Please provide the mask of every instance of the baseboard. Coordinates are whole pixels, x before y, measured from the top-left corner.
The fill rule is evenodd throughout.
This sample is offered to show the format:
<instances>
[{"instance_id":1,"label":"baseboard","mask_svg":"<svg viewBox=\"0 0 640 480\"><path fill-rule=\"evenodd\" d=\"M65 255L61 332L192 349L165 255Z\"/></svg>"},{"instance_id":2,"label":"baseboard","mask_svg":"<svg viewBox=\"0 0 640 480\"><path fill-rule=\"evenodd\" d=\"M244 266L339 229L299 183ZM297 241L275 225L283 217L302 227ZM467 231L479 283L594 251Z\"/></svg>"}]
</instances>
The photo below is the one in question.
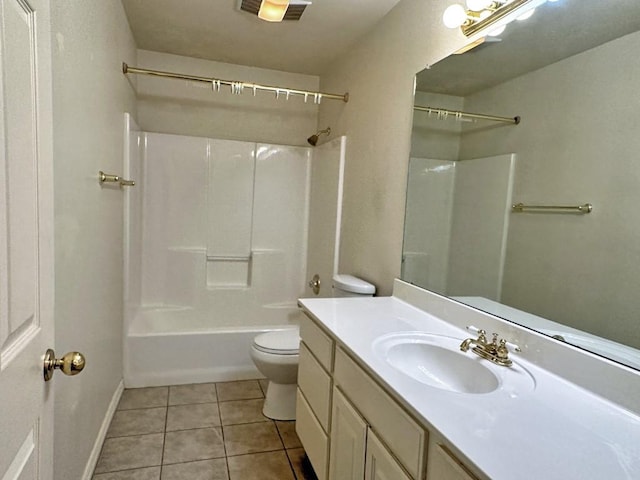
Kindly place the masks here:
<instances>
[{"instance_id":1,"label":"baseboard","mask_svg":"<svg viewBox=\"0 0 640 480\"><path fill-rule=\"evenodd\" d=\"M104 440L113 417L121 397L124 390L124 381L121 379L113 395L105 416L86 465L85 470L82 476L82 480L92 480L94 470L99 458Z\"/></svg>"},{"instance_id":2,"label":"baseboard","mask_svg":"<svg viewBox=\"0 0 640 480\"><path fill-rule=\"evenodd\" d=\"M221 368L191 369L159 371L149 371L125 372L126 388L154 387L157 386L176 385L198 383L222 382L257 379L265 377L252 365L250 366L229 367Z\"/></svg>"}]
</instances>

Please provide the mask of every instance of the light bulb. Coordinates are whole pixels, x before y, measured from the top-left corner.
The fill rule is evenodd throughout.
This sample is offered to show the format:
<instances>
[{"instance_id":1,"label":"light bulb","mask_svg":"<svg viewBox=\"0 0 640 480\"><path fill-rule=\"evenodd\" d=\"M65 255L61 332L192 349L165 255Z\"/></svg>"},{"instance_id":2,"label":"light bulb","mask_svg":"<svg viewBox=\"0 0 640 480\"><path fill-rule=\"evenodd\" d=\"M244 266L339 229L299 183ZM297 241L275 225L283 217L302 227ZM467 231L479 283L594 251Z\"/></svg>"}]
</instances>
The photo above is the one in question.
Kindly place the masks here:
<instances>
[{"instance_id":1,"label":"light bulb","mask_svg":"<svg viewBox=\"0 0 640 480\"><path fill-rule=\"evenodd\" d=\"M469 10L471 10L477 12L484 10L491 5L492 1L493 0L466 0L466 4Z\"/></svg>"},{"instance_id":2,"label":"light bulb","mask_svg":"<svg viewBox=\"0 0 640 480\"><path fill-rule=\"evenodd\" d=\"M453 4L448 7L445 11L443 15L443 22L447 28L456 28L461 26L466 21L467 17L466 9L462 5L458 4Z\"/></svg>"},{"instance_id":3,"label":"light bulb","mask_svg":"<svg viewBox=\"0 0 640 480\"><path fill-rule=\"evenodd\" d=\"M492 37L498 36L504 32L506 28L506 24L495 28L486 34L489 36L493 36Z\"/></svg>"},{"instance_id":4,"label":"light bulb","mask_svg":"<svg viewBox=\"0 0 640 480\"><path fill-rule=\"evenodd\" d=\"M289 5L289 0L262 0L260 8L258 13L258 17L263 20L271 22L280 22L282 21L287 10Z\"/></svg>"},{"instance_id":5,"label":"light bulb","mask_svg":"<svg viewBox=\"0 0 640 480\"><path fill-rule=\"evenodd\" d=\"M518 21L523 21L528 19L534 14L535 10L535 8L532 9L526 12L518 17L517 18Z\"/></svg>"}]
</instances>

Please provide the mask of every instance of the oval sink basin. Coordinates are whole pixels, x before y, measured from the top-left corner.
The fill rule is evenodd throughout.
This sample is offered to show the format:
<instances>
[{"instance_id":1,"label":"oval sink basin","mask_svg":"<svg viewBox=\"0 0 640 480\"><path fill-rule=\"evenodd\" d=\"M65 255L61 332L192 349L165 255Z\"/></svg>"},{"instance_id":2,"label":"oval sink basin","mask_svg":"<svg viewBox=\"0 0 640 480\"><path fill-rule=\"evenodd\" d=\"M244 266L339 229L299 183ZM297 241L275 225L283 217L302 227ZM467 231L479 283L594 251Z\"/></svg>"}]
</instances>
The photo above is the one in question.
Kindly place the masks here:
<instances>
[{"instance_id":1,"label":"oval sink basin","mask_svg":"<svg viewBox=\"0 0 640 480\"><path fill-rule=\"evenodd\" d=\"M511 390L520 390L528 386L533 387L533 380L527 372L517 366L507 367L495 365L470 352L465 353L458 350L462 340L452 337L415 332L391 334L380 337L373 344L374 352L401 373L425 385L453 392L471 394L484 394L493 392L505 385Z\"/></svg>"}]
</instances>

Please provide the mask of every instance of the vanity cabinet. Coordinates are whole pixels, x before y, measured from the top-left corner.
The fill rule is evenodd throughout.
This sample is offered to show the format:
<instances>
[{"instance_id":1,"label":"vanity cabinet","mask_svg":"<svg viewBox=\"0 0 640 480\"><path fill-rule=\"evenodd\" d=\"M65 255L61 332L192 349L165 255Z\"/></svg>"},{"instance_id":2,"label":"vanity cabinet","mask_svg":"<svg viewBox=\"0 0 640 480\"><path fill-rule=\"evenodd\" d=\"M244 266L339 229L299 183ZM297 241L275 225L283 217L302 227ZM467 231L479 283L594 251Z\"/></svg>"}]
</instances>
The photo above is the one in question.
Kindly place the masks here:
<instances>
[{"instance_id":1,"label":"vanity cabinet","mask_svg":"<svg viewBox=\"0 0 640 480\"><path fill-rule=\"evenodd\" d=\"M429 432L417 421L388 393L345 351L311 319L304 316L301 326L300 360L298 378L296 430L319 480L478 480L452 453L442 442L437 441L435 436L430 440Z\"/></svg>"}]
</instances>

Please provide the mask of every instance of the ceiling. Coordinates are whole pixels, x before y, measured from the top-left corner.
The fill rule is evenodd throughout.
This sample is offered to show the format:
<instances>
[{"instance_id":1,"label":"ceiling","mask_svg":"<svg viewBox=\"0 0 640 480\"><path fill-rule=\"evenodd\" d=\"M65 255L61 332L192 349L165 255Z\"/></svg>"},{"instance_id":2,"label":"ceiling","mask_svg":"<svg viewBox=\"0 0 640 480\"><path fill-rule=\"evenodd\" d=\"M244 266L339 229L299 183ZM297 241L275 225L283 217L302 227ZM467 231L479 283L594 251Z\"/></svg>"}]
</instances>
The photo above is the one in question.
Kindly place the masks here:
<instances>
[{"instance_id":1,"label":"ceiling","mask_svg":"<svg viewBox=\"0 0 640 480\"><path fill-rule=\"evenodd\" d=\"M138 48L148 50L243 65L247 65L290 72L319 75L343 52L378 23L400 0L314 0L312 5L307 7L300 21L288 21L280 23L269 23L237 8L237 0L122 0Z\"/></svg>"},{"instance_id":2,"label":"ceiling","mask_svg":"<svg viewBox=\"0 0 640 480\"><path fill-rule=\"evenodd\" d=\"M494 43L486 43L462 55L452 55L417 76L417 89L421 91L454 95L463 97L525 74L633 32L640 30L640 0L558 0L557 2L543 4L528 21L510 23L501 37L502 41Z\"/></svg>"}]
</instances>

